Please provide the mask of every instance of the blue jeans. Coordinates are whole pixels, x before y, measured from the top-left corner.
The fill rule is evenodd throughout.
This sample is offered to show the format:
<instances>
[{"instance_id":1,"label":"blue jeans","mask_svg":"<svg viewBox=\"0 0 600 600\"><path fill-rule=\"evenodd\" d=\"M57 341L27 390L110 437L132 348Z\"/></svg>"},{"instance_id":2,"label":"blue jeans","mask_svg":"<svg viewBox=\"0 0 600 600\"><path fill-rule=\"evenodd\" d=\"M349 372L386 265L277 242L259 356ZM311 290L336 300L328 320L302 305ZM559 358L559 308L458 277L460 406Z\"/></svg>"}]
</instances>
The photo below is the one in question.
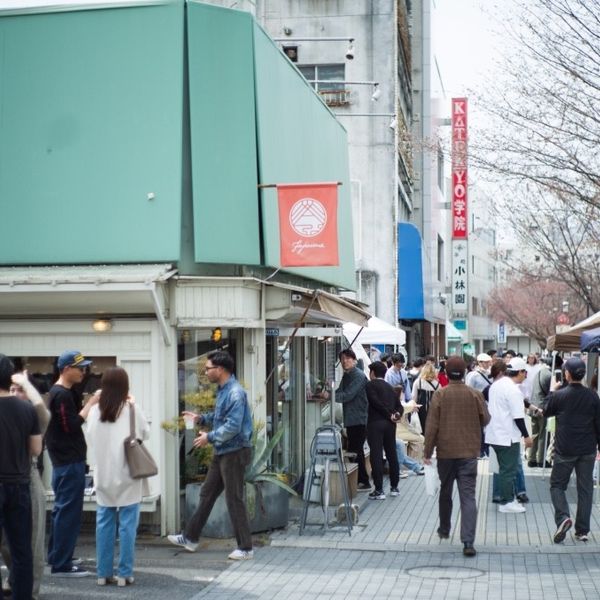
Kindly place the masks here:
<instances>
[{"instance_id":1,"label":"blue jeans","mask_svg":"<svg viewBox=\"0 0 600 600\"><path fill-rule=\"evenodd\" d=\"M133 573L136 533L139 520L140 503L120 507L107 507L98 505L96 515L96 538L97 578L107 578L113 576L113 570L114 552L116 540L116 522L118 513L119 529L119 560L117 572L119 577L131 577Z\"/></svg>"},{"instance_id":2,"label":"blue jeans","mask_svg":"<svg viewBox=\"0 0 600 600\"><path fill-rule=\"evenodd\" d=\"M33 583L32 532L32 520L30 487L29 483L18 484L0 483L0 536L3 526L7 537L12 559L11 577L12 595L13 600L30 600L32 595Z\"/></svg>"},{"instance_id":3,"label":"blue jeans","mask_svg":"<svg viewBox=\"0 0 600 600\"><path fill-rule=\"evenodd\" d=\"M405 448L405 443L401 440L396 439L396 450L398 461L399 467L405 466L409 469L416 473L420 472L423 466L413 459L407 456Z\"/></svg>"},{"instance_id":4,"label":"blue jeans","mask_svg":"<svg viewBox=\"0 0 600 600\"><path fill-rule=\"evenodd\" d=\"M48 549L48 562L51 566L52 572L69 570L72 566L72 559L80 529L83 504L83 496L85 485L85 462L81 462L55 467L52 476L52 486L55 496L54 506L51 516L51 525Z\"/></svg>"},{"instance_id":5,"label":"blue jeans","mask_svg":"<svg viewBox=\"0 0 600 600\"><path fill-rule=\"evenodd\" d=\"M524 475L521 455L519 455L519 462L514 480L514 492L516 496L526 492L525 479ZM500 491L499 478L498 473L493 473L493 491L492 495L493 499L500 499L501 496Z\"/></svg>"}]
</instances>

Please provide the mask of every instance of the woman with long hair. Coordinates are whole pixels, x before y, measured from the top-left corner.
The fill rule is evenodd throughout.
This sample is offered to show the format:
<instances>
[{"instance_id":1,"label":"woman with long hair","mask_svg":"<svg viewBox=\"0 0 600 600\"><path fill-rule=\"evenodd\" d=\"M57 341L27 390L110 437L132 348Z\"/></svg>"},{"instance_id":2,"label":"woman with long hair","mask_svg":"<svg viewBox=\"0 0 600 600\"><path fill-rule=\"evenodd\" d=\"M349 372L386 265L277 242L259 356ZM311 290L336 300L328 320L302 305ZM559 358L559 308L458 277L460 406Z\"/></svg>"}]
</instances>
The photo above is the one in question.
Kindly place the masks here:
<instances>
[{"instance_id":1,"label":"woman with long hair","mask_svg":"<svg viewBox=\"0 0 600 600\"><path fill-rule=\"evenodd\" d=\"M437 372L434 366L431 362L426 362L422 368L418 377L413 384L411 399L415 400L419 406L418 413L422 431L425 435L426 425L426 420L427 414L433 393L441 386L437 378Z\"/></svg>"},{"instance_id":2,"label":"woman with long hair","mask_svg":"<svg viewBox=\"0 0 600 600\"><path fill-rule=\"evenodd\" d=\"M99 586L115 582L113 565L117 517L118 513L120 547L116 581L120 587L134 583L133 572L136 534L145 480L131 478L125 456L124 441L130 434L130 411L134 411L136 438L147 439L149 434L148 424L142 412L129 393L129 380L126 371L118 366L107 369L102 377L98 403L92 407L87 420L87 436L91 451L97 502L96 527L97 581Z\"/></svg>"}]
</instances>

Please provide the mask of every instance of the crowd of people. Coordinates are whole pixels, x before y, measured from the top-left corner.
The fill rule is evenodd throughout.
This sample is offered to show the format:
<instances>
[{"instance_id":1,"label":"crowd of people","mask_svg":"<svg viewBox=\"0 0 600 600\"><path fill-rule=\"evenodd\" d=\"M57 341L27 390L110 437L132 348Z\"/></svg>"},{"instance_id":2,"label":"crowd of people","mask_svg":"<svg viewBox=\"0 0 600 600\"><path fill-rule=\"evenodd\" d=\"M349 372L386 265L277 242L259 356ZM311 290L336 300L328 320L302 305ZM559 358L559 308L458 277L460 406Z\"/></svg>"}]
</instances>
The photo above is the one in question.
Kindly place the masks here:
<instances>
[{"instance_id":1,"label":"crowd of people","mask_svg":"<svg viewBox=\"0 0 600 600\"><path fill-rule=\"evenodd\" d=\"M360 471L364 474L362 444L368 439L374 486L362 475L360 489L371 489L370 499L385 500L382 475L384 452L389 465L391 496L398 496L398 470L405 460L404 443L424 444L422 455L426 466L435 460L440 481L438 536L443 539L450 537L453 487L457 483L461 512L461 538L464 556L475 556L474 540L477 515L475 492L479 460L494 458L492 499L501 513L515 514L524 513L528 502L523 465L523 446L526 450L528 468L551 467L550 494L557 529L553 536L554 543L561 543L574 524L576 541L589 541L593 488L593 473L600 441L600 400L594 388L585 386L586 364L577 356L564 361L558 356L543 358L533 353L525 358L510 350L497 357L495 351L479 354L470 366L459 356L445 357L436 368L433 357L418 358L406 371L404 355L397 354L369 364L370 381L358 370L353 350L343 350L340 356L345 371L335 400L344 404L344 414L363 414L365 436L361 439L353 437L348 449L356 453ZM573 470L577 480L577 511L573 522L566 498L566 490ZM555 418L555 435L549 435L548 421ZM531 418L531 434L527 428L526 415ZM391 449L392 438L396 438L396 454Z\"/></svg>"}]
</instances>

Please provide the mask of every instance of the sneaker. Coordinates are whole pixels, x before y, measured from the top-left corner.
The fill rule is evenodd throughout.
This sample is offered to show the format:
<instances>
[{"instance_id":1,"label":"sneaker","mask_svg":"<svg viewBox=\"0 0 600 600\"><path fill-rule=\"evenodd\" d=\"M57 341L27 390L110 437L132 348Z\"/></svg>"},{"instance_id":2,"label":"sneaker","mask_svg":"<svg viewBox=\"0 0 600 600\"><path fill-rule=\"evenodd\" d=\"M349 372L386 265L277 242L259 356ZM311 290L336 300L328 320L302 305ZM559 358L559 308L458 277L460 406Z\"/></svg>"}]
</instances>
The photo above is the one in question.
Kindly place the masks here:
<instances>
[{"instance_id":1,"label":"sneaker","mask_svg":"<svg viewBox=\"0 0 600 600\"><path fill-rule=\"evenodd\" d=\"M116 583L117 581L115 577L111 576L112 577L101 577L97 578L97 585L100 586L105 586L107 585Z\"/></svg>"},{"instance_id":2,"label":"sneaker","mask_svg":"<svg viewBox=\"0 0 600 600\"><path fill-rule=\"evenodd\" d=\"M83 562L84 562L82 558L72 558L71 563L73 564L71 565L79 566L83 564Z\"/></svg>"},{"instance_id":3,"label":"sneaker","mask_svg":"<svg viewBox=\"0 0 600 600\"><path fill-rule=\"evenodd\" d=\"M542 465L536 462L538 461L533 461L531 460L527 462L527 466L530 468L536 468Z\"/></svg>"},{"instance_id":4,"label":"sneaker","mask_svg":"<svg viewBox=\"0 0 600 600\"><path fill-rule=\"evenodd\" d=\"M391 497L395 497L399 496L400 493L397 487L392 487L390 490L390 495Z\"/></svg>"},{"instance_id":5,"label":"sneaker","mask_svg":"<svg viewBox=\"0 0 600 600\"><path fill-rule=\"evenodd\" d=\"M237 549L228 555L229 560L249 560L253 558L253 550L245 550Z\"/></svg>"},{"instance_id":6,"label":"sneaker","mask_svg":"<svg viewBox=\"0 0 600 600\"><path fill-rule=\"evenodd\" d=\"M118 587L124 587L128 585L132 585L134 583L134 579L133 575L128 577L118 577L117 579L117 583Z\"/></svg>"},{"instance_id":7,"label":"sneaker","mask_svg":"<svg viewBox=\"0 0 600 600\"><path fill-rule=\"evenodd\" d=\"M525 492L518 494L517 494L516 498L518 502L522 504L529 503L529 499Z\"/></svg>"},{"instance_id":8,"label":"sneaker","mask_svg":"<svg viewBox=\"0 0 600 600\"><path fill-rule=\"evenodd\" d=\"M570 518L565 518L560 524L557 529L554 535L553 540L556 544L563 542L569 529L572 527L573 523Z\"/></svg>"},{"instance_id":9,"label":"sneaker","mask_svg":"<svg viewBox=\"0 0 600 600\"><path fill-rule=\"evenodd\" d=\"M424 476L425 474L425 470L423 466L422 466L419 471L415 471L415 475L420 476Z\"/></svg>"},{"instance_id":10,"label":"sneaker","mask_svg":"<svg viewBox=\"0 0 600 600\"><path fill-rule=\"evenodd\" d=\"M497 510L501 513L506 513L513 514L526 512L526 508L517 502L513 500L513 501L506 504L500 504Z\"/></svg>"},{"instance_id":11,"label":"sneaker","mask_svg":"<svg viewBox=\"0 0 600 600\"><path fill-rule=\"evenodd\" d=\"M369 494L368 497L371 500L385 500L386 496L384 492L382 491L375 490Z\"/></svg>"},{"instance_id":12,"label":"sneaker","mask_svg":"<svg viewBox=\"0 0 600 600\"><path fill-rule=\"evenodd\" d=\"M372 490L372 486L370 484L364 483L359 483L357 486L357 490L360 491L368 491Z\"/></svg>"},{"instance_id":13,"label":"sneaker","mask_svg":"<svg viewBox=\"0 0 600 600\"><path fill-rule=\"evenodd\" d=\"M194 552L198 547L198 543L193 542L189 540L185 537L183 533L180 534L168 535L168 539L172 544L183 547L190 552Z\"/></svg>"},{"instance_id":14,"label":"sneaker","mask_svg":"<svg viewBox=\"0 0 600 600\"><path fill-rule=\"evenodd\" d=\"M408 472L404 471L402 471L399 476L400 479L405 479L409 477L409 476Z\"/></svg>"},{"instance_id":15,"label":"sneaker","mask_svg":"<svg viewBox=\"0 0 600 600\"><path fill-rule=\"evenodd\" d=\"M589 537L588 534L582 533L577 533L576 532L575 537L578 541L587 542L589 541Z\"/></svg>"},{"instance_id":16,"label":"sneaker","mask_svg":"<svg viewBox=\"0 0 600 600\"><path fill-rule=\"evenodd\" d=\"M51 575L57 577L72 577L74 578L90 576L92 574L85 569L78 566L74 565L68 569L55 571L51 571Z\"/></svg>"},{"instance_id":17,"label":"sneaker","mask_svg":"<svg viewBox=\"0 0 600 600\"><path fill-rule=\"evenodd\" d=\"M463 551L463 555L467 557L472 557L476 556L477 552L472 543L464 543Z\"/></svg>"}]
</instances>

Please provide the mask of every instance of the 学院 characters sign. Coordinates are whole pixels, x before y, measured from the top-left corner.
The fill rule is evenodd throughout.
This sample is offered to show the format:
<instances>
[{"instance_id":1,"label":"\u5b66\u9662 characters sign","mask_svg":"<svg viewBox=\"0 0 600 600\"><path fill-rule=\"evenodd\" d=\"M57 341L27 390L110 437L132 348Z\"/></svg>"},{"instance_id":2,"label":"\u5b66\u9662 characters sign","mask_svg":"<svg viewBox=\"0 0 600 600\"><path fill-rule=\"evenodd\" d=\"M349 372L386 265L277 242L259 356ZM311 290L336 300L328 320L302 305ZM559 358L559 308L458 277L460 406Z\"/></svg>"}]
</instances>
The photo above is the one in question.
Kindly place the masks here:
<instances>
[{"instance_id":1,"label":"\u5b66\u9662 characters sign","mask_svg":"<svg viewBox=\"0 0 600 600\"><path fill-rule=\"evenodd\" d=\"M468 235L467 190L468 182L467 141L468 107L467 98L452 98L452 105L451 119L452 131L452 239L467 239Z\"/></svg>"},{"instance_id":2,"label":"\u5b66\u9662 characters sign","mask_svg":"<svg viewBox=\"0 0 600 600\"><path fill-rule=\"evenodd\" d=\"M277 184L279 211L280 239L280 263L282 267L291 266L339 266L337 220L337 182L328 183L290 184Z\"/></svg>"}]
</instances>

